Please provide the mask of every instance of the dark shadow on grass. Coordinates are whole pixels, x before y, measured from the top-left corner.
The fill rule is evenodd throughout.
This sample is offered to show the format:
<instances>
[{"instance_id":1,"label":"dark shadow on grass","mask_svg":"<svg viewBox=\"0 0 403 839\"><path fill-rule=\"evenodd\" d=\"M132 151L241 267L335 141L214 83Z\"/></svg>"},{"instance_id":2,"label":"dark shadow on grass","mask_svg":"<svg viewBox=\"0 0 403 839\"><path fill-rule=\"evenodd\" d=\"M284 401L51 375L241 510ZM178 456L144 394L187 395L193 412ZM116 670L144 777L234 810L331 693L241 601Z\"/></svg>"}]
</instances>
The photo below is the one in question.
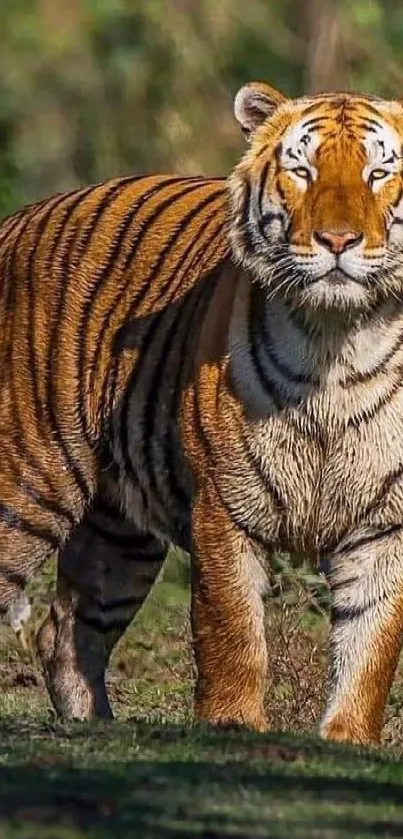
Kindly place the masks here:
<instances>
[{"instance_id":1,"label":"dark shadow on grass","mask_svg":"<svg viewBox=\"0 0 403 839\"><path fill-rule=\"evenodd\" d=\"M355 839L356 835L401 837L403 833L403 810L400 824L380 818L364 819L334 815L323 818L323 804L350 805L354 803L377 805L381 808L402 803L402 787L398 784L328 777L285 776L272 767L266 777L245 762L227 762L221 766L206 762L192 763L170 762L133 762L102 769L83 770L55 765L27 767L0 768L0 827L15 822L35 826L34 835L39 839L41 826L71 826L85 831L93 830L99 839L118 837L130 839L136 826L136 836L165 837L200 835L207 837L229 836L236 827L236 836L251 839L271 823L269 835L274 839L277 828L281 828L281 835L300 835L302 824L299 817L291 818L293 804L303 801L306 810L303 824L311 837L319 834L317 806L321 807L320 827L322 831L338 830L336 835ZM243 815L239 797L241 792L254 798L254 808Z\"/></svg>"},{"instance_id":2,"label":"dark shadow on grass","mask_svg":"<svg viewBox=\"0 0 403 839\"><path fill-rule=\"evenodd\" d=\"M210 839L252 839L259 836L321 839L323 835L353 839L357 837L403 837L403 783L366 778L367 759L354 749L330 748L319 741L275 735L261 736L238 732L219 732L206 728L157 727L144 724L74 725L28 723L14 719L0 723L0 741L14 764L0 767L0 833L12 825L18 838L18 824L37 839L46 828L57 839L57 829L82 831L84 836L99 839L183 839L194 836ZM337 765L337 777L332 777L328 770L318 771L318 762L324 756L326 769L332 754ZM369 755L372 764L390 763L400 776L398 764L372 751ZM138 747L139 760L126 759L134 740ZM352 762L359 777L349 778ZM120 753L112 751L115 743Z\"/></svg>"}]
</instances>

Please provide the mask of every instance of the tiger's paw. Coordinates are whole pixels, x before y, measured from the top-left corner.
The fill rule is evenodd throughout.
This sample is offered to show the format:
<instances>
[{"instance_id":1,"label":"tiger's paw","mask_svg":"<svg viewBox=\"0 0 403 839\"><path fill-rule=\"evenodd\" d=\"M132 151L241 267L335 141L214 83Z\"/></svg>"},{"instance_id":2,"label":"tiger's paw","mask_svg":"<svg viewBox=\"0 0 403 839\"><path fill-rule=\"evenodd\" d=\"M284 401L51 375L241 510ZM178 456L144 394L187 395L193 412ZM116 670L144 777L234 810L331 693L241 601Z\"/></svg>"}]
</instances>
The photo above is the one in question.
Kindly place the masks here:
<instances>
[{"instance_id":1,"label":"tiger's paw","mask_svg":"<svg viewBox=\"0 0 403 839\"><path fill-rule=\"evenodd\" d=\"M84 672L80 666L72 646L72 633L64 631L56 625L54 613L51 611L39 630L37 636L37 647L42 666L46 686L53 705L58 716L64 720L90 720L96 718L109 719L113 717L106 692L103 674L99 673L95 679L92 673Z\"/></svg>"},{"instance_id":2,"label":"tiger's paw","mask_svg":"<svg viewBox=\"0 0 403 839\"><path fill-rule=\"evenodd\" d=\"M380 732L377 727L363 724L363 722L354 717L353 713L342 713L340 712L332 717L323 721L320 728L320 734L323 739L335 742L346 742L359 745L365 745L372 746L379 745L380 739Z\"/></svg>"},{"instance_id":3,"label":"tiger's paw","mask_svg":"<svg viewBox=\"0 0 403 839\"><path fill-rule=\"evenodd\" d=\"M238 730L245 729L262 733L269 731L268 721L263 712L249 713L237 711L232 714L231 712L221 712L214 713L205 711L201 708L197 708L195 715L198 722L205 722L215 727L226 730Z\"/></svg>"}]
</instances>

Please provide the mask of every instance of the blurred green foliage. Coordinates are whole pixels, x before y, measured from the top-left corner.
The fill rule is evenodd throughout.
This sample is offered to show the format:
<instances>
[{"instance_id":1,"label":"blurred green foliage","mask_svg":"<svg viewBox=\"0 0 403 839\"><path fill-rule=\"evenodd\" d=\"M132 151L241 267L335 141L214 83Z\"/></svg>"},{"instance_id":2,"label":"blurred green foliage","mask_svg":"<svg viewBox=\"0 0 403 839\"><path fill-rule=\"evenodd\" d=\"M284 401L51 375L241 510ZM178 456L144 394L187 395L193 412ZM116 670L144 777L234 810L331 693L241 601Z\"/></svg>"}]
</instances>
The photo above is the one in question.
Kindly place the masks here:
<instances>
[{"instance_id":1,"label":"blurred green foliage","mask_svg":"<svg viewBox=\"0 0 403 839\"><path fill-rule=\"evenodd\" d=\"M334 87L353 88L393 95L403 94L403 74L400 57L403 52L403 5L397 0L250 0L243 4L230 0L103 0L2 0L2 19L0 65L0 214L6 214L20 204L54 192L130 172L173 171L184 173L227 173L241 152L244 143L232 115L232 98L239 86L251 79L266 79L294 96L303 90Z\"/></svg>"}]
</instances>

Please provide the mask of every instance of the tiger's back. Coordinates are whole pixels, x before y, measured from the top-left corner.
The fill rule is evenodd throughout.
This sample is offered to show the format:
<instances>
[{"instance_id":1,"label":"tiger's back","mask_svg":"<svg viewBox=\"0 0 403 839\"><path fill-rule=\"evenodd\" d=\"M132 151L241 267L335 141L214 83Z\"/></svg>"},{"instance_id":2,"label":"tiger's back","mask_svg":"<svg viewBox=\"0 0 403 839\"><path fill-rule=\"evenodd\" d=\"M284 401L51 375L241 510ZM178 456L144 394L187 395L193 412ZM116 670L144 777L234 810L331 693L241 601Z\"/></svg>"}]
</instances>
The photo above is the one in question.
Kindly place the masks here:
<instances>
[{"instance_id":1,"label":"tiger's back","mask_svg":"<svg viewBox=\"0 0 403 839\"><path fill-rule=\"evenodd\" d=\"M124 427L133 404L124 401L129 379L137 403L136 432L143 450L147 445L147 425L160 430L160 439L164 438L169 424L166 402L186 364L199 317L208 296L209 275L228 257L224 181L199 178L144 177L120 179L43 201L6 220L0 229L0 274L3 282L0 303L0 415L3 429L0 452L4 473L9 475L9 493L3 483L1 500L31 533L46 534L54 549L81 516L84 507L97 491L99 460L94 451L105 447L105 458L109 457L115 431L128 440ZM133 463L123 442L119 451L124 467L133 479L142 462ZM25 475L16 491L16 473ZM172 437L166 444L172 454Z\"/></svg>"}]
</instances>

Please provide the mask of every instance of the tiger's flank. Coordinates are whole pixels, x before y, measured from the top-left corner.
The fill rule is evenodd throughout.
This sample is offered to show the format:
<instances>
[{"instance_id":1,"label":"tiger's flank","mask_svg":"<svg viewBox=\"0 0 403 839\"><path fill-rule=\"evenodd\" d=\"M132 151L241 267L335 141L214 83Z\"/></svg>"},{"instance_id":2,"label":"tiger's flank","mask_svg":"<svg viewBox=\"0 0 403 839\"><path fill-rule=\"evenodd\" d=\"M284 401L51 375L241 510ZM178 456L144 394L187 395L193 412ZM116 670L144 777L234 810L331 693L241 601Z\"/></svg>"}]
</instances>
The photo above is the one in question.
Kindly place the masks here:
<instances>
[{"instance_id":1,"label":"tiger's flank","mask_svg":"<svg viewBox=\"0 0 403 839\"><path fill-rule=\"evenodd\" d=\"M279 549L305 555L325 569L333 598L329 695L320 731L325 738L375 744L403 639L403 103L363 95L336 93L289 99L262 82L244 86L235 98L235 115L250 145L228 180L169 176L127 177L47 199L5 220L0 229L0 606L6 611L44 559L58 550L57 594L37 640L54 708L63 718L111 715L104 677L111 651L146 598L172 542L192 554L192 626L197 672L195 711L197 718L218 725L238 723L263 732L269 724L263 706L267 661L262 604L269 589L270 556Z\"/></svg>"}]
</instances>

